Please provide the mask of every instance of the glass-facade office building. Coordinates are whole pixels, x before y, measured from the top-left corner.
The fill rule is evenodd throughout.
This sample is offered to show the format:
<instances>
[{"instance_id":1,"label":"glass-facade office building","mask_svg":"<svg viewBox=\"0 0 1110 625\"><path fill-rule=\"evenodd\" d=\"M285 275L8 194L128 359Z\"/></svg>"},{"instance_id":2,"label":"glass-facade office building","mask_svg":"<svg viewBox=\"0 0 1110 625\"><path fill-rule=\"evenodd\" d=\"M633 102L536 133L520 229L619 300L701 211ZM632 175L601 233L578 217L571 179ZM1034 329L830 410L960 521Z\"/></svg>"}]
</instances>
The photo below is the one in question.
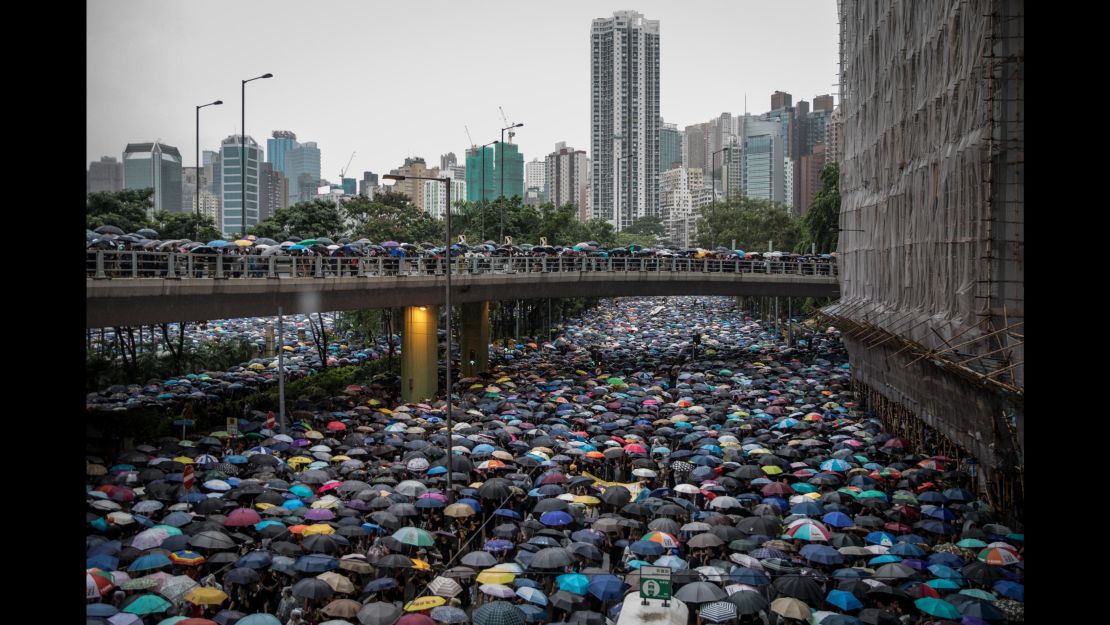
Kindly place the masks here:
<instances>
[{"instance_id":1,"label":"glass-facade office building","mask_svg":"<svg viewBox=\"0 0 1110 625\"><path fill-rule=\"evenodd\" d=\"M182 212L182 158L177 148L159 143L136 143L127 145L123 154L124 189L139 189L154 188L153 207L149 212L149 216L160 209L175 212Z\"/></svg>"},{"instance_id":2,"label":"glass-facade office building","mask_svg":"<svg viewBox=\"0 0 1110 625\"><path fill-rule=\"evenodd\" d=\"M259 182L259 175L262 151L258 144L250 137L246 137L245 143L246 157L246 189L244 205L241 147L241 136L233 135L222 141L221 148L221 167L223 228L225 236L244 235L247 229L260 221Z\"/></svg>"}]
</instances>

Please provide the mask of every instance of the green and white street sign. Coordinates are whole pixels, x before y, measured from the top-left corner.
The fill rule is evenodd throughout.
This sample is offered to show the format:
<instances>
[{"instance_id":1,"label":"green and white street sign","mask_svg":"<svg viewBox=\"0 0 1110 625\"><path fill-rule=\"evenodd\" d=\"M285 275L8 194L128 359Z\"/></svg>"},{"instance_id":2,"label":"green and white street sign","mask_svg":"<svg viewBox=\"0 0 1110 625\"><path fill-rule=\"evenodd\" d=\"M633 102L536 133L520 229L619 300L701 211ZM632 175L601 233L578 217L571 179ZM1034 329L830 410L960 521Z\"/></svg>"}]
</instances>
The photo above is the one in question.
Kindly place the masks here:
<instances>
[{"instance_id":1,"label":"green and white street sign","mask_svg":"<svg viewBox=\"0 0 1110 625\"><path fill-rule=\"evenodd\" d=\"M647 566L640 567L640 596L644 599L657 599L666 601L672 598L671 577L671 569L667 567Z\"/></svg>"}]
</instances>

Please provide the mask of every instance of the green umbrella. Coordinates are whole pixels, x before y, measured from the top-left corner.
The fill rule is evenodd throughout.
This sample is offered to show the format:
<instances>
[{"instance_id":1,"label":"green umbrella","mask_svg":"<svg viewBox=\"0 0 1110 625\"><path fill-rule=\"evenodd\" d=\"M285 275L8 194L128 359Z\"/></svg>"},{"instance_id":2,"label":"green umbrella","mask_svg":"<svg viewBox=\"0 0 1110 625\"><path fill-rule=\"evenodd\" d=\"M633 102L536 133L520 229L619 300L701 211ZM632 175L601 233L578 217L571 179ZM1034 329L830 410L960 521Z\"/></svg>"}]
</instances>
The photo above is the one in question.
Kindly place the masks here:
<instances>
[{"instance_id":1,"label":"green umbrella","mask_svg":"<svg viewBox=\"0 0 1110 625\"><path fill-rule=\"evenodd\" d=\"M608 384L613 385L622 385L626 383L622 378L618 377L610 377L607 381Z\"/></svg>"},{"instance_id":2,"label":"green umbrella","mask_svg":"<svg viewBox=\"0 0 1110 625\"><path fill-rule=\"evenodd\" d=\"M183 620L185 620L189 617L179 616L172 616L161 621L156 625L173 625Z\"/></svg>"},{"instance_id":3,"label":"green umbrella","mask_svg":"<svg viewBox=\"0 0 1110 625\"><path fill-rule=\"evenodd\" d=\"M393 538L404 544L422 547L430 546L434 545L434 540L431 534L425 530L413 527L404 527L393 533Z\"/></svg>"},{"instance_id":4,"label":"green umbrella","mask_svg":"<svg viewBox=\"0 0 1110 625\"><path fill-rule=\"evenodd\" d=\"M957 608L952 604L943 600L930 597L915 599L915 606L923 612L932 616L948 619L961 619L961 614Z\"/></svg>"},{"instance_id":5,"label":"green umbrella","mask_svg":"<svg viewBox=\"0 0 1110 625\"><path fill-rule=\"evenodd\" d=\"M155 594L148 594L139 596L125 606L122 611L136 614L141 616L165 611L172 607L171 603L165 599Z\"/></svg>"}]
</instances>

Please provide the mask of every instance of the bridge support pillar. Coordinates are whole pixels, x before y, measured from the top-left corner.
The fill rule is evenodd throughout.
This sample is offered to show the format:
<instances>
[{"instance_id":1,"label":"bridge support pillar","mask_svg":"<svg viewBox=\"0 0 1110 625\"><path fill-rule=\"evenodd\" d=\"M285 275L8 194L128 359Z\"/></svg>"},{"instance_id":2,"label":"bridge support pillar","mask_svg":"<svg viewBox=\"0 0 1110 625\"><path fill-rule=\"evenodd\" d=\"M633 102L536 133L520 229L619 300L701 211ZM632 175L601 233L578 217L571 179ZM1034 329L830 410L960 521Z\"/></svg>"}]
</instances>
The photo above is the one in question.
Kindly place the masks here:
<instances>
[{"instance_id":1,"label":"bridge support pillar","mask_svg":"<svg viewBox=\"0 0 1110 625\"><path fill-rule=\"evenodd\" d=\"M266 325L264 337L265 343L265 353L267 357L275 355L275 339L274 324L269 321Z\"/></svg>"},{"instance_id":2,"label":"bridge support pillar","mask_svg":"<svg viewBox=\"0 0 1110 625\"><path fill-rule=\"evenodd\" d=\"M402 333L401 394L404 402L418 402L435 397L438 386L438 306L412 306L404 308L404 322Z\"/></svg>"},{"instance_id":3,"label":"bridge support pillar","mask_svg":"<svg viewBox=\"0 0 1110 625\"><path fill-rule=\"evenodd\" d=\"M463 378L477 375L488 370L489 366L489 345L490 339L489 302L461 304L462 319L460 337L460 368Z\"/></svg>"}]
</instances>

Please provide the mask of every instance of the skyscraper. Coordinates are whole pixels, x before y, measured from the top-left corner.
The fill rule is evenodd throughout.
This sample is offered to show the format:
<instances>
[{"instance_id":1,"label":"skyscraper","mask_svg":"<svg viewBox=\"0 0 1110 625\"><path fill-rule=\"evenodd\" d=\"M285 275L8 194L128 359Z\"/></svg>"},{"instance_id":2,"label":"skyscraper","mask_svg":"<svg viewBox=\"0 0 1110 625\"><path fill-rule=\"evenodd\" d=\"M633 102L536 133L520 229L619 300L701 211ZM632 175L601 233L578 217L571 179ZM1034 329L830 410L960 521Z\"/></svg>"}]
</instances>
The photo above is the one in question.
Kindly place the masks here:
<instances>
[{"instance_id":1,"label":"skyscraper","mask_svg":"<svg viewBox=\"0 0 1110 625\"><path fill-rule=\"evenodd\" d=\"M288 131L281 131L280 130L272 132L272 138L267 139L267 146L266 150L267 162L273 163L273 170L286 174L285 163L285 156L288 152L298 145L295 133Z\"/></svg>"},{"instance_id":2,"label":"skyscraper","mask_svg":"<svg viewBox=\"0 0 1110 625\"><path fill-rule=\"evenodd\" d=\"M591 98L592 216L611 221L617 230L623 230L641 216L658 214L659 122L659 52L660 48L659 21L646 19L636 11L616 11L612 18L593 19L591 31Z\"/></svg>"},{"instance_id":3,"label":"skyscraper","mask_svg":"<svg viewBox=\"0 0 1110 625\"><path fill-rule=\"evenodd\" d=\"M89 164L87 193L102 192L115 192L123 189L124 171L123 163L119 162L115 157L104 156L98 161L94 161Z\"/></svg>"},{"instance_id":4,"label":"skyscraper","mask_svg":"<svg viewBox=\"0 0 1110 625\"><path fill-rule=\"evenodd\" d=\"M315 142L306 142L302 144L297 144L285 153L285 174L289 181L289 196L288 200L290 205L299 202L312 200L316 193L316 184L321 178L321 154ZM309 183L305 184L302 177L307 174Z\"/></svg>"},{"instance_id":5,"label":"skyscraper","mask_svg":"<svg viewBox=\"0 0 1110 625\"><path fill-rule=\"evenodd\" d=\"M450 152L444 155L441 155L440 160L440 170L445 171L452 167L457 165L457 158L454 152Z\"/></svg>"},{"instance_id":6,"label":"skyscraper","mask_svg":"<svg viewBox=\"0 0 1110 625\"><path fill-rule=\"evenodd\" d=\"M370 198L372 198L374 194L373 189L378 186L378 176L372 172L368 171L364 171L362 180L359 183L359 195Z\"/></svg>"},{"instance_id":7,"label":"skyscraper","mask_svg":"<svg viewBox=\"0 0 1110 625\"><path fill-rule=\"evenodd\" d=\"M567 204L575 204L581 211L588 188L589 162L585 151L567 147L565 142L558 142L555 147L555 151L549 154L545 160L546 168L545 176L547 199L557 207Z\"/></svg>"},{"instance_id":8,"label":"skyscraper","mask_svg":"<svg viewBox=\"0 0 1110 625\"><path fill-rule=\"evenodd\" d=\"M546 161L541 161L537 158L532 158L534 159L526 164L526 177L525 189L533 188L541 192L546 191Z\"/></svg>"},{"instance_id":9,"label":"skyscraper","mask_svg":"<svg viewBox=\"0 0 1110 625\"><path fill-rule=\"evenodd\" d=\"M242 159L240 152L241 145L244 141L241 135L231 135L223 140L221 144L222 213L223 233L226 236L246 234L246 229L260 222L259 180L260 166L263 157L261 148L255 140L249 136L245 137L246 165L246 189L244 206Z\"/></svg>"},{"instance_id":10,"label":"skyscraper","mask_svg":"<svg viewBox=\"0 0 1110 625\"><path fill-rule=\"evenodd\" d=\"M261 163L261 182L259 219L264 220L272 216L275 211L288 205L288 181L284 174L271 162Z\"/></svg>"},{"instance_id":11,"label":"skyscraper","mask_svg":"<svg viewBox=\"0 0 1110 625\"><path fill-rule=\"evenodd\" d=\"M782 120L775 118L760 120L746 115L743 126L745 132L743 148L742 187L745 197L765 199L778 203L785 202L785 182L784 173L785 159L782 130Z\"/></svg>"},{"instance_id":12,"label":"skyscraper","mask_svg":"<svg viewBox=\"0 0 1110 625\"><path fill-rule=\"evenodd\" d=\"M177 148L160 143L138 143L126 145L123 155L124 175L124 189L137 189L154 188L153 208L149 211L150 215L159 210L174 212L182 211L181 191L182 179L182 158Z\"/></svg>"},{"instance_id":13,"label":"skyscraper","mask_svg":"<svg viewBox=\"0 0 1110 625\"><path fill-rule=\"evenodd\" d=\"M659 133L659 151L660 157L658 170L660 174L676 166L683 166L684 132L678 130L676 124L662 123Z\"/></svg>"},{"instance_id":14,"label":"skyscraper","mask_svg":"<svg viewBox=\"0 0 1110 625\"><path fill-rule=\"evenodd\" d=\"M397 181L393 186L393 191L405 195L422 211L427 212L424 197L424 181L410 178L405 180ZM406 157L402 166L389 172L394 175L425 177L438 177L438 169L427 169L425 160L421 157Z\"/></svg>"}]
</instances>

